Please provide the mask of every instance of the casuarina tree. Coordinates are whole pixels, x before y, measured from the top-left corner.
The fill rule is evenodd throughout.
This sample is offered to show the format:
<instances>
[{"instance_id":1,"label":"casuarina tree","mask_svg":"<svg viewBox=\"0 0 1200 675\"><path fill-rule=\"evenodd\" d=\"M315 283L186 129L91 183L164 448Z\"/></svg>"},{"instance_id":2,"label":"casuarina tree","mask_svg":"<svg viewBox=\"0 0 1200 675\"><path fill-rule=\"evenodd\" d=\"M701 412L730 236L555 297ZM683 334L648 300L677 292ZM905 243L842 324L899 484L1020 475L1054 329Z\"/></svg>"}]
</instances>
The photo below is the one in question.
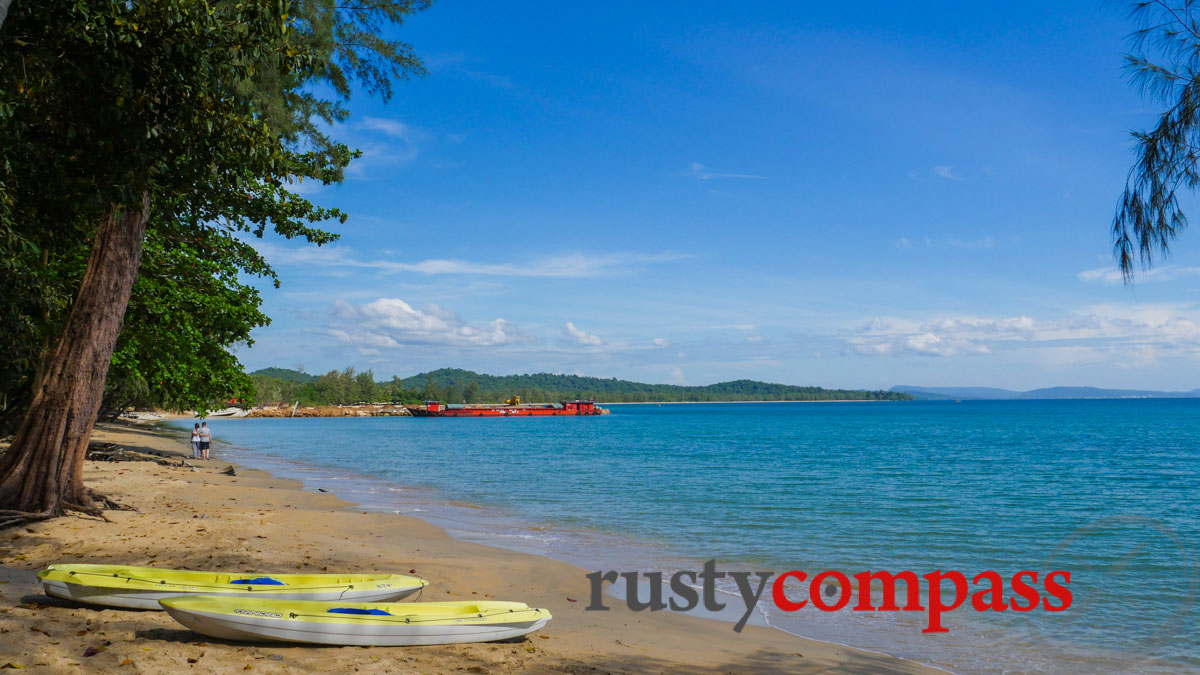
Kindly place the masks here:
<instances>
[{"instance_id":1,"label":"casuarina tree","mask_svg":"<svg viewBox=\"0 0 1200 675\"><path fill-rule=\"evenodd\" d=\"M354 83L387 97L393 81L421 71L409 47L381 35L427 1L360 0L349 7L322 0L236 2L56 0L35 3L16 1L0 30L0 231L9 249L40 252L43 263L86 249L80 282L55 341L39 370L29 406L0 465L0 526L77 511L99 515L103 499L84 488L82 466L150 229L158 267L168 277L185 273L172 266L172 249L203 264L200 274L235 276L240 271L271 276L269 265L245 239L270 232L322 245L336 236L314 225L346 220L342 211L317 206L287 189L300 179L335 182L355 153L326 136L324 129L348 116L344 105ZM14 279L39 265L0 269ZM230 297L231 302L258 305L255 297Z\"/></svg>"},{"instance_id":2,"label":"casuarina tree","mask_svg":"<svg viewBox=\"0 0 1200 675\"><path fill-rule=\"evenodd\" d=\"M1200 6L1190 0L1133 2L1132 12L1140 27L1130 36L1132 51L1125 56L1127 74L1134 85L1145 95L1164 106L1153 128L1131 132L1135 140L1135 163L1131 169L1112 224L1115 257L1127 282L1132 280L1136 265L1149 268L1157 258L1167 254L1173 241L1188 224L1179 200L1179 193L1200 188Z\"/></svg>"}]
</instances>

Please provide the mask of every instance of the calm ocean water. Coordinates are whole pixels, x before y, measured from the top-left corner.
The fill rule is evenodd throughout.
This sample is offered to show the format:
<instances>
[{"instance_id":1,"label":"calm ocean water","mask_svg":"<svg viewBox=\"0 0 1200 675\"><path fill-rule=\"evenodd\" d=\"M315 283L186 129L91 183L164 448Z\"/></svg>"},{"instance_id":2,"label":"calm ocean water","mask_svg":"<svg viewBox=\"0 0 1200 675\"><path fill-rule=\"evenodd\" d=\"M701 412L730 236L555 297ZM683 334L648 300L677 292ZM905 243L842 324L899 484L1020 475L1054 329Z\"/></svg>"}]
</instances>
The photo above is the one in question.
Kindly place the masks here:
<instances>
[{"instance_id":1,"label":"calm ocean water","mask_svg":"<svg viewBox=\"0 0 1200 675\"><path fill-rule=\"evenodd\" d=\"M325 488L372 508L419 515L447 527L452 533L573 561L589 569L693 569L713 557L724 567L782 571L959 570L969 576L991 568L1006 578L1023 569L1071 571L1074 604L1067 612L987 613L960 610L946 616L949 635L922 635L923 614L801 611L788 616L764 607L765 622L791 632L913 658L958 672L1200 671L1200 400L1059 401L664 405L614 405L612 415L588 418L436 419L398 418L211 420L221 455Z\"/></svg>"}]
</instances>

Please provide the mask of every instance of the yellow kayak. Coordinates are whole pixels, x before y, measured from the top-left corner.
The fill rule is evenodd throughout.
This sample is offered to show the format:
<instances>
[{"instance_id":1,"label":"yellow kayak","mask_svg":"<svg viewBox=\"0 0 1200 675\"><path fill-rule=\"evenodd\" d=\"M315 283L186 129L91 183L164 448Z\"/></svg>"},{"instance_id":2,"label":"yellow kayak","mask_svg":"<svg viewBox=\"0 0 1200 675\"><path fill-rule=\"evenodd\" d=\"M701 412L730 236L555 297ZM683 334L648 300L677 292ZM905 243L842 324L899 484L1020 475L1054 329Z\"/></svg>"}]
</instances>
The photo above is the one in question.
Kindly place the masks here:
<instances>
[{"instance_id":1,"label":"yellow kayak","mask_svg":"<svg viewBox=\"0 0 1200 675\"><path fill-rule=\"evenodd\" d=\"M259 597L293 600L338 600L362 602L381 602L401 599L423 588L429 582L416 577L388 574L235 574L112 565L65 564L49 566L37 574L48 595L74 601L116 607L159 610L160 599L191 594L210 594L227 597Z\"/></svg>"},{"instance_id":2,"label":"yellow kayak","mask_svg":"<svg viewBox=\"0 0 1200 675\"><path fill-rule=\"evenodd\" d=\"M274 641L336 645L408 646L493 641L520 636L541 629L551 618L549 611L514 602L484 601L413 603L362 603L302 601L194 595L163 599L161 604L173 618L193 631L212 638L242 641Z\"/></svg>"},{"instance_id":3,"label":"yellow kayak","mask_svg":"<svg viewBox=\"0 0 1200 675\"><path fill-rule=\"evenodd\" d=\"M172 618L200 634L223 640L272 641L326 645L370 645L383 646L446 645L454 643L488 643L534 632L551 620L550 611L512 602L376 603L321 602L206 596L180 596L163 599L162 606Z\"/></svg>"}]
</instances>

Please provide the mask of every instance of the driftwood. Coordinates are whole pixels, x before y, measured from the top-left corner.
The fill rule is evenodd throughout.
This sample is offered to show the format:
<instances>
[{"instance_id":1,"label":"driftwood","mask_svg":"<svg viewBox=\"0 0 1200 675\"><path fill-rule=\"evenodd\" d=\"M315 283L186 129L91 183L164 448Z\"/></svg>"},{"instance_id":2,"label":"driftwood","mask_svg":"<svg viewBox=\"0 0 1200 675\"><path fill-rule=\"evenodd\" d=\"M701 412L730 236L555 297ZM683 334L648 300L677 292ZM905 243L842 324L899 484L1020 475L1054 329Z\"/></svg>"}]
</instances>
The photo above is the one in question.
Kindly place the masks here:
<instances>
[{"instance_id":1,"label":"driftwood","mask_svg":"<svg viewBox=\"0 0 1200 675\"><path fill-rule=\"evenodd\" d=\"M182 466L194 468L184 460L172 461L172 455L153 450L134 450L122 447L114 443L103 443L95 442L89 444L86 459L96 461L124 462L129 461L151 461L163 466Z\"/></svg>"}]
</instances>

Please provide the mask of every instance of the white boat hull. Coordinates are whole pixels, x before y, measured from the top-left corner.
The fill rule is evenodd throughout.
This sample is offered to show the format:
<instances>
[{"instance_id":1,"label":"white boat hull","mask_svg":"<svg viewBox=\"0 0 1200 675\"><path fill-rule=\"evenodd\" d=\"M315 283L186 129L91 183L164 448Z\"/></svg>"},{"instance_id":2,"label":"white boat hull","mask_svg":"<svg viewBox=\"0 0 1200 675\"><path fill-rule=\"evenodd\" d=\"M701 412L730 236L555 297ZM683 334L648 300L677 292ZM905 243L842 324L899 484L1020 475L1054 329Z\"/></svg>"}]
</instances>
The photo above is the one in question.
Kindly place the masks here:
<instances>
[{"instance_id":1,"label":"white boat hull","mask_svg":"<svg viewBox=\"0 0 1200 675\"><path fill-rule=\"evenodd\" d=\"M182 590L149 590L97 587L51 580L42 580L44 591L51 596L76 602L132 609L163 610L158 600L182 595L205 594L203 590L190 591ZM215 593L210 590L206 593L222 597L291 600L354 602L390 602L405 598L420 590L421 586L396 588L313 592L278 592L274 591L228 592Z\"/></svg>"},{"instance_id":2,"label":"white boat hull","mask_svg":"<svg viewBox=\"0 0 1200 675\"><path fill-rule=\"evenodd\" d=\"M521 636L540 629L548 622L549 616L529 621L472 625L470 618L451 625L424 625L397 623L393 625L358 625L350 623L318 623L293 620L282 614L268 616L272 612L259 612L255 615L233 616L223 613L213 613L191 610L187 611L166 607L167 612L177 621L195 632L216 639L257 642L270 641L347 646L413 646L496 641Z\"/></svg>"}]
</instances>

